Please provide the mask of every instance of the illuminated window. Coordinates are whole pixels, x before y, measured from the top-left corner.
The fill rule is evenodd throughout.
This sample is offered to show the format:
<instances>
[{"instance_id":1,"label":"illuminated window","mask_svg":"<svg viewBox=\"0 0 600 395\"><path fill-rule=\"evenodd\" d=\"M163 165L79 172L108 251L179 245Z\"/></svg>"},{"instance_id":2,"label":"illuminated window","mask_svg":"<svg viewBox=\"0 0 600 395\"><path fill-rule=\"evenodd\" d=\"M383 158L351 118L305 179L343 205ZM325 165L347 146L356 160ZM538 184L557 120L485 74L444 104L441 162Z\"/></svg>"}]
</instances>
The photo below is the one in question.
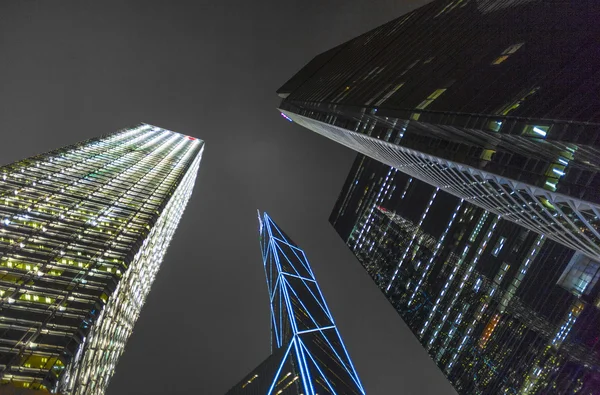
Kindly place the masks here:
<instances>
[{"instance_id":1,"label":"illuminated window","mask_svg":"<svg viewBox=\"0 0 600 395\"><path fill-rule=\"evenodd\" d=\"M507 59L513 54L520 48L522 47L524 43L519 43L510 46L502 52L502 54L492 62L492 65L497 65L504 62Z\"/></svg>"},{"instance_id":2,"label":"illuminated window","mask_svg":"<svg viewBox=\"0 0 600 395\"><path fill-rule=\"evenodd\" d=\"M490 161L495 153L496 153L496 151L491 149L484 149L481 154L480 159L482 159L486 161Z\"/></svg>"},{"instance_id":3,"label":"illuminated window","mask_svg":"<svg viewBox=\"0 0 600 395\"><path fill-rule=\"evenodd\" d=\"M445 89L438 89L429 95L427 99L420 103L416 108L419 109L424 109L427 107L436 99L447 90Z\"/></svg>"},{"instance_id":4,"label":"illuminated window","mask_svg":"<svg viewBox=\"0 0 600 395\"><path fill-rule=\"evenodd\" d=\"M554 164L550 164L546 173L547 176L551 178L559 178L565 175L565 166L560 164L552 163Z\"/></svg>"},{"instance_id":5,"label":"illuminated window","mask_svg":"<svg viewBox=\"0 0 600 395\"><path fill-rule=\"evenodd\" d=\"M592 260L580 252L576 252L558 280L557 284L571 292L576 296L580 296L583 294L588 294L596 284L600 276L600 263Z\"/></svg>"},{"instance_id":6,"label":"illuminated window","mask_svg":"<svg viewBox=\"0 0 600 395\"><path fill-rule=\"evenodd\" d=\"M506 241L506 237L500 237L497 242L492 252L492 255L496 257L497 257L500 252L502 249Z\"/></svg>"},{"instance_id":7,"label":"illuminated window","mask_svg":"<svg viewBox=\"0 0 600 395\"><path fill-rule=\"evenodd\" d=\"M468 1L462 0L456 0L449 3L437 14L433 17L435 18L446 13L451 11L458 6L463 7L468 3Z\"/></svg>"},{"instance_id":8,"label":"illuminated window","mask_svg":"<svg viewBox=\"0 0 600 395\"><path fill-rule=\"evenodd\" d=\"M498 112L499 113L503 115L507 115L522 105L524 101L539 90L539 87L535 87L535 88L519 97L520 98L516 100L501 108Z\"/></svg>"},{"instance_id":9,"label":"illuminated window","mask_svg":"<svg viewBox=\"0 0 600 395\"><path fill-rule=\"evenodd\" d=\"M493 131L497 132L499 131L501 127L503 122L498 120L499 121L495 120L494 121L490 121L488 124L488 128Z\"/></svg>"},{"instance_id":10,"label":"illuminated window","mask_svg":"<svg viewBox=\"0 0 600 395\"><path fill-rule=\"evenodd\" d=\"M428 96L426 100L422 101L416 108L417 109L422 110L426 108L434 101L446 91L446 87L442 89L438 89ZM413 113L411 117L414 120L418 120L421 114L417 113Z\"/></svg>"},{"instance_id":11,"label":"illuminated window","mask_svg":"<svg viewBox=\"0 0 600 395\"><path fill-rule=\"evenodd\" d=\"M550 128L550 126L533 125L526 125L523 131L523 135L528 136L530 136L540 138L545 138Z\"/></svg>"},{"instance_id":12,"label":"illuminated window","mask_svg":"<svg viewBox=\"0 0 600 395\"><path fill-rule=\"evenodd\" d=\"M385 102L387 100L395 93L405 84L403 83L399 83L401 84L398 84L389 91L379 100L375 103L375 106L379 106Z\"/></svg>"},{"instance_id":13,"label":"illuminated window","mask_svg":"<svg viewBox=\"0 0 600 395\"><path fill-rule=\"evenodd\" d=\"M495 59L492 63L492 65L496 65L501 63L505 61L510 56L506 55L504 55Z\"/></svg>"}]
</instances>

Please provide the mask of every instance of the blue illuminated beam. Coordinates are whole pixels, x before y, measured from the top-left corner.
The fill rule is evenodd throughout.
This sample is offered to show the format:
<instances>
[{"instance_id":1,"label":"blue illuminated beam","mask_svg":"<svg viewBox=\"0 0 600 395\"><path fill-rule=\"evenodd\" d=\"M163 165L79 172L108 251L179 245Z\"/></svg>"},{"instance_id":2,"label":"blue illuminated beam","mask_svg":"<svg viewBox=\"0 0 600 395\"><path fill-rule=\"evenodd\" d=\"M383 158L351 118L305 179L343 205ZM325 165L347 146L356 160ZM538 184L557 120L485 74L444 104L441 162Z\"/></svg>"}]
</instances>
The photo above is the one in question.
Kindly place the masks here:
<instances>
[{"instance_id":1,"label":"blue illuminated beam","mask_svg":"<svg viewBox=\"0 0 600 395\"><path fill-rule=\"evenodd\" d=\"M282 393L284 385L292 385L281 377L282 367L288 362L288 358L293 358L298 391L306 395L312 395L328 393L342 395L359 395L365 392L325 301L305 254L273 221L266 213L259 214L259 227L261 248L270 296L272 319L272 350L285 348L286 352L273 379L268 394Z\"/></svg>"}]
</instances>

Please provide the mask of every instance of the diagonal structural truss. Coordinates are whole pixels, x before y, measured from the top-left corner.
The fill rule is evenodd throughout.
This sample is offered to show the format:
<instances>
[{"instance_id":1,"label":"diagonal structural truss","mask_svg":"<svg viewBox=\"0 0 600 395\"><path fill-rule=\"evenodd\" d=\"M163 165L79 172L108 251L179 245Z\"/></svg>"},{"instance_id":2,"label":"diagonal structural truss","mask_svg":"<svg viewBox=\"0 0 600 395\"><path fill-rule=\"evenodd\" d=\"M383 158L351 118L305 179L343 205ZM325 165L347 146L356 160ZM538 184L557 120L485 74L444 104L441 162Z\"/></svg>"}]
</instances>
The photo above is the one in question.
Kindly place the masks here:
<instances>
[{"instance_id":1,"label":"diagonal structural truss","mask_svg":"<svg viewBox=\"0 0 600 395\"><path fill-rule=\"evenodd\" d=\"M366 393L365 392L342 340L304 252L294 244L266 213L259 214L261 248L270 296L272 336L272 352L284 354L266 395L275 394L301 393L306 395L327 394L349 395ZM292 365L293 377L288 371ZM287 381L287 386L281 387Z\"/></svg>"}]
</instances>

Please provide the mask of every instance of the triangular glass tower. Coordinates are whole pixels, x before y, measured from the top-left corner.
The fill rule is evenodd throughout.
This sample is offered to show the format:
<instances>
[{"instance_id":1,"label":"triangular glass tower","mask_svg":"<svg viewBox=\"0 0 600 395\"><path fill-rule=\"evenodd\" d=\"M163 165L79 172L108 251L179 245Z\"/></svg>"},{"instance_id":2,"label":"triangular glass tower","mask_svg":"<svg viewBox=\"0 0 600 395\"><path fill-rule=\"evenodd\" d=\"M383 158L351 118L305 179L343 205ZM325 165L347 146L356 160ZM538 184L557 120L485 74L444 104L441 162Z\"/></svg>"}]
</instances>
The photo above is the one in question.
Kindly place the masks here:
<instances>
[{"instance_id":1,"label":"triangular glass tower","mask_svg":"<svg viewBox=\"0 0 600 395\"><path fill-rule=\"evenodd\" d=\"M271 305L272 355L229 391L227 395L242 394L265 394L269 395L296 394L312 395L337 394L341 395L364 394L364 389L355 370L303 250L297 247L266 213L259 214L260 240Z\"/></svg>"}]
</instances>

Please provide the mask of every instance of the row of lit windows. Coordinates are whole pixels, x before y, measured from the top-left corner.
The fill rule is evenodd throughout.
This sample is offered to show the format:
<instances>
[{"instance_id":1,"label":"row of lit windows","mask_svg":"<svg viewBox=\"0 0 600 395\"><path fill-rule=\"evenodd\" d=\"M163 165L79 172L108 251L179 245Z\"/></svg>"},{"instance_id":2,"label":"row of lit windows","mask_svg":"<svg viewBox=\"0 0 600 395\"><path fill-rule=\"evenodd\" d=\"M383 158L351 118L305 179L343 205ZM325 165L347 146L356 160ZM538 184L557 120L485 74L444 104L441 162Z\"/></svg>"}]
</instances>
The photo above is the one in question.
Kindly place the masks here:
<instances>
[{"instance_id":1,"label":"row of lit windows","mask_svg":"<svg viewBox=\"0 0 600 395\"><path fill-rule=\"evenodd\" d=\"M132 269L123 278L119 294L112 297L108 302L105 309L114 318L110 321L104 320L100 325L95 327L90 334L90 349L84 357L78 377L74 378L74 383L78 386L71 392L75 395L92 395L102 393L108 379L112 373L116 359L122 351L126 340L131 332L131 325L136 318L153 278L147 276L152 276L161 259L169 239L174 231L174 227L189 196L198 162L197 161L178 188L178 192L173 197L165 209L149 236L149 242L144 244L141 252L131 264ZM101 358L102 354L101 349L111 348L111 358ZM98 352L94 353L94 348L99 348ZM115 337L121 340L114 343Z\"/></svg>"},{"instance_id":2,"label":"row of lit windows","mask_svg":"<svg viewBox=\"0 0 600 395\"><path fill-rule=\"evenodd\" d=\"M62 196L55 198L52 203L47 203L48 209L59 216L61 222L49 223L53 218L44 219L40 222L36 217L43 216L33 211L28 213L34 219L22 219L12 216L12 212L6 212L10 215L8 224L4 224L4 231L10 231L6 237L12 241L14 246L19 241L18 245L24 251L38 246L27 241L30 235L25 229L30 228L41 230L45 236L44 240L37 240L38 242L50 245L49 249L55 251L56 255L54 265L47 262L36 262L35 266L27 263L21 259L11 260L15 266L7 270L24 270L33 272L37 288L19 293L18 289L11 291L11 295L15 295L13 304L24 303L31 306L48 304L53 305L59 302L54 295L41 293L37 289L49 280L48 276L64 276L70 271L69 267L81 268L89 272L85 274L91 281L72 279L80 281L79 290L85 292L91 292L84 299L69 297L69 302L62 302L59 309L64 312L69 305L69 311L79 311L84 314L89 311L89 307L83 308L86 304L92 306L94 299L85 299L95 293L104 302L108 302L108 294L92 292L94 288L90 288L90 284L103 285L90 279L102 276L109 278L113 275L120 275L120 270L116 264L122 264L121 257L131 248L128 244L139 237L139 232L149 230L147 224L157 212L156 205L150 205L145 202L141 202L142 206L133 204L134 211L142 208L142 212L119 210L121 218L108 218L100 219L97 213L107 212L111 207L106 204L99 204L80 203L75 199ZM117 239L129 243L115 248L120 251L107 252L106 247L97 249L92 254L86 253L95 250L90 246L97 244L100 248L102 244L97 243L97 236L100 232L112 235L106 240ZM88 224L98 229L87 229L88 236L77 235L81 248L78 252L77 243L65 243L57 239L58 243L51 242L47 238L69 238L73 235L83 231L87 225L84 221L88 221L84 214L91 215L92 221ZM157 180L157 185L162 189L155 189L154 194L158 193L164 195L171 188L160 186L164 181L173 182L178 179L171 174L168 180ZM85 261L81 261L82 253L89 259L94 255L101 255L105 257L105 263ZM0 280L14 280L19 283L18 277L11 273L7 273ZM119 231L120 227L126 233L131 234L132 238L117 235L115 231ZM81 204L81 209L77 215L72 207L76 204ZM28 192L17 194L18 198L27 199ZM43 264L45 268L41 278L35 271L42 268ZM31 193L32 200L42 197L39 193ZM134 198L147 198L151 195L143 194ZM128 178L137 182L141 177ZM64 270L50 269L63 266ZM59 188L64 188L68 185L60 184ZM98 187L102 189L102 184L95 183ZM83 193L81 197L86 198L87 193ZM144 181L152 180L148 176ZM24 231L20 238L19 231ZM87 238L93 234L94 239ZM79 222L79 226L73 226ZM38 345L48 347L49 345ZM70 218L76 216L80 218ZM19 202L12 198L18 204Z\"/></svg>"}]
</instances>

